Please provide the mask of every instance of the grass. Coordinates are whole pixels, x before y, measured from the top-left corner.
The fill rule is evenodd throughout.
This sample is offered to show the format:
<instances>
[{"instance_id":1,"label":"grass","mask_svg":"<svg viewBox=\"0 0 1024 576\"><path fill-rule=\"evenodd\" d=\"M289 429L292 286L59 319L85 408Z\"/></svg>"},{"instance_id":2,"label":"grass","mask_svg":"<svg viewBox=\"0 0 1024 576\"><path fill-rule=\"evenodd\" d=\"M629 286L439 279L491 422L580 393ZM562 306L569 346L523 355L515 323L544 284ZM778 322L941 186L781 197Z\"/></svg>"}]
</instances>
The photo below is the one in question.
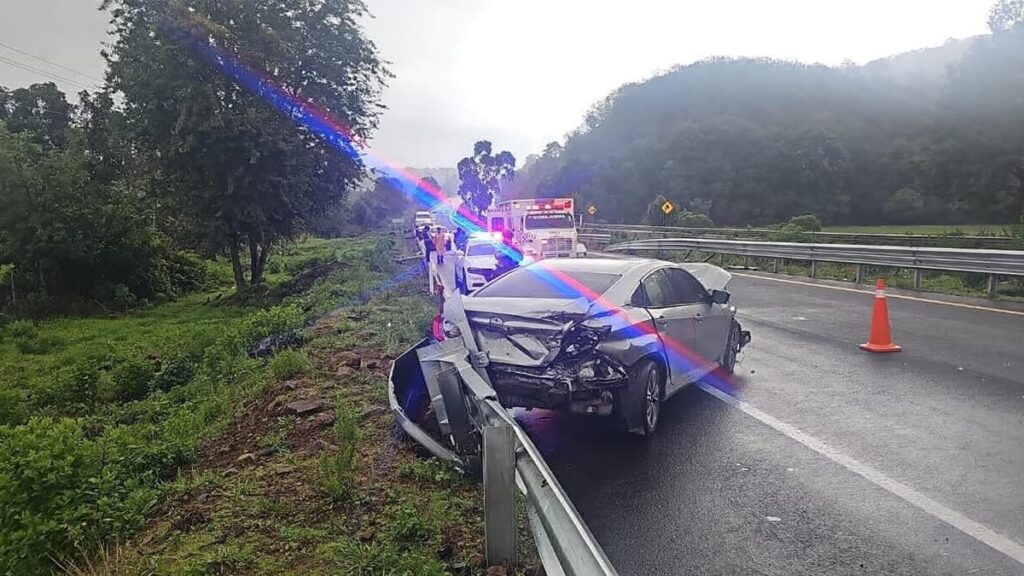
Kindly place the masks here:
<instances>
[{"instance_id":1,"label":"grass","mask_svg":"<svg viewBox=\"0 0 1024 576\"><path fill-rule=\"evenodd\" d=\"M327 310L364 301L367 288L385 283L393 272L384 240L373 237L356 239L310 240L282 250L273 261L278 269L256 298L225 290L192 296L134 313L105 317L53 319L36 323L14 322L0 330L0 458L0 573L40 573L62 566L83 566L82 561L136 532L163 498L169 482L201 453L201 442L223 432L237 415L244 414L277 378L301 376L313 368L301 352L291 352L272 362L247 357L246 351L264 336L302 329L308 320ZM222 546L212 565L231 571L244 565L245 547ZM265 440L271 445L285 445L280 433ZM319 268L328 278L308 272Z\"/></svg>"},{"instance_id":2,"label":"grass","mask_svg":"<svg viewBox=\"0 0 1024 576\"><path fill-rule=\"evenodd\" d=\"M386 363L373 364L415 344L424 335L436 305L422 290L421 279L396 285L328 315L311 328L312 335L302 349L311 365L307 378L288 381L299 385L294 391L280 385L270 388L256 407L282 394L288 397L323 397L332 399L333 423L309 435L310 417L275 417L265 422L252 410L250 423L227 431L209 443L215 457L220 452L214 448L252 439L262 448L285 446L252 466L233 471L234 452L214 466L203 464L170 485L160 514L121 553L117 563L124 573L214 574L219 573L278 574L414 575L482 574L482 496L479 485L465 478L439 460L419 458L407 443L395 441L393 417L387 410ZM353 352L374 366L337 376L337 369ZM248 425L261 429L259 435L245 431ZM252 450L243 444L235 452ZM318 453L314 446L328 446ZM525 556L535 553L527 546Z\"/></svg>"},{"instance_id":3,"label":"grass","mask_svg":"<svg viewBox=\"0 0 1024 576\"><path fill-rule=\"evenodd\" d=\"M437 460L425 460L394 434L394 420L387 408L388 361L423 337L437 306L422 290L422 279L397 274L386 246L371 238L306 242L279 252L271 286L237 295L227 292L198 295L126 316L16 324L1 346L0 418L11 422L0 430L0 573L45 573L56 568L73 574L305 574L426 575L483 573L482 488ZM248 358L246 349L264 336L299 330L298 348L281 350L268 359ZM294 400L321 400L330 405L316 416L287 414L280 409ZM60 342L36 355L20 352L13 341L40 339L43 335ZM525 558L534 553L522 527Z\"/></svg>"},{"instance_id":4,"label":"grass","mask_svg":"<svg viewBox=\"0 0 1024 576\"><path fill-rule=\"evenodd\" d=\"M856 233L865 234L899 234L932 235L1003 236L1009 236L1010 225L977 224L965 225L889 225L867 226L828 226L824 228L824 232Z\"/></svg>"}]
</instances>

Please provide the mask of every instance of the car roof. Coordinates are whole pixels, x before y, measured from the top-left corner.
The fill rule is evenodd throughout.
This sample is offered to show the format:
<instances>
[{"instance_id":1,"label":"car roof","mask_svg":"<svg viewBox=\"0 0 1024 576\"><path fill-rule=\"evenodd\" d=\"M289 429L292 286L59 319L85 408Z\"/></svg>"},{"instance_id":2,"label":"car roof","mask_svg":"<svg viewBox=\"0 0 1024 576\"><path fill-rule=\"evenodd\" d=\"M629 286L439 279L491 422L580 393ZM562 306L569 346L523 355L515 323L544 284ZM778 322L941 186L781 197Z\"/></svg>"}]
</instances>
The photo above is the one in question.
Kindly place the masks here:
<instances>
[{"instance_id":1,"label":"car roof","mask_svg":"<svg viewBox=\"0 0 1024 576\"><path fill-rule=\"evenodd\" d=\"M633 272L641 272L647 269L652 269L668 263L662 261L644 258L614 258L586 257L584 258L549 258L531 264L528 266L538 266L560 271L575 272L613 273L623 275Z\"/></svg>"}]
</instances>

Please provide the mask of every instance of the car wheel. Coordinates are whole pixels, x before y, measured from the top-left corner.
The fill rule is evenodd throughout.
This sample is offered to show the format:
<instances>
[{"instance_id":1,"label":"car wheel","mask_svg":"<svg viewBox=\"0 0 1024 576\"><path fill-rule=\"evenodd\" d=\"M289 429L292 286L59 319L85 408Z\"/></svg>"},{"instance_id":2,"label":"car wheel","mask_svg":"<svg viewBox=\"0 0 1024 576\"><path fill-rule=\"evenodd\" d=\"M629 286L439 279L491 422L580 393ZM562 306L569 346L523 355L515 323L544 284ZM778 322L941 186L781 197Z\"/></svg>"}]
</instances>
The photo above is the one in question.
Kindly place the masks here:
<instances>
[{"instance_id":1,"label":"car wheel","mask_svg":"<svg viewBox=\"0 0 1024 576\"><path fill-rule=\"evenodd\" d=\"M733 320L730 328L725 351L723 355L721 366L727 373L734 373L737 356L737 352L740 342L740 326Z\"/></svg>"},{"instance_id":2,"label":"car wheel","mask_svg":"<svg viewBox=\"0 0 1024 576\"><path fill-rule=\"evenodd\" d=\"M632 427L631 432L650 437L655 432L660 416L662 397L662 378L660 369L654 361L648 359L640 362L634 373L634 393L641 395L636 400L635 408L639 411L640 426Z\"/></svg>"}]
</instances>

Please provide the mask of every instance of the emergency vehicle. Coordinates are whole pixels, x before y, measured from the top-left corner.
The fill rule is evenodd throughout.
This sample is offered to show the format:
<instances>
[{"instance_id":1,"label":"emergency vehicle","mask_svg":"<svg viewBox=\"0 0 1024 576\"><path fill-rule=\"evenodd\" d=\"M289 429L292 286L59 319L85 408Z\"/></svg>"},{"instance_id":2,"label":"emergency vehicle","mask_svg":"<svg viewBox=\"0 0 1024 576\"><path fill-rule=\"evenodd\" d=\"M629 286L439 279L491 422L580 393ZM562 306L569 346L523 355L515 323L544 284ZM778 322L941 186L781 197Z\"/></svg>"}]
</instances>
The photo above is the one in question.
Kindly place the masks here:
<instances>
[{"instance_id":1,"label":"emergency vehicle","mask_svg":"<svg viewBox=\"0 0 1024 576\"><path fill-rule=\"evenodd\" d=\"M511 230L515 240L523 249L525 255L533 259L585 256L586 247L579 243L573 210L573 200L569 198L549 198L547 199L524 199L501 202L485 213L488 230L494 233L502 233L506 230Z\"/></svg>"}]
</instances>

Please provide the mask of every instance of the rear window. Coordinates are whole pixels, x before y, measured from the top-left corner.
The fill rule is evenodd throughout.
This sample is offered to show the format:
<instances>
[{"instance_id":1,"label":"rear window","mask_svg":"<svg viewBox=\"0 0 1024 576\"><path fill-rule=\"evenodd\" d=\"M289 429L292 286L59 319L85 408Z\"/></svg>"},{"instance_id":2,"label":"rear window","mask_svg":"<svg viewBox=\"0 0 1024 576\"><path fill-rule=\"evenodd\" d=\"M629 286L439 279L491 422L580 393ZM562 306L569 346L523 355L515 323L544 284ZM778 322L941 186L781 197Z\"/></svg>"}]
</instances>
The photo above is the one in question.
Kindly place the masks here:
<instances>
[{"instance_id":1,"label":"rear window","mask_svg":"<svg viewBox=\"0 0 1024 576\"><path fill-rule=\"evenodd\" d=\"M473 294L477 297L563 298L574 299L582 297L592 300L606 291L622 276L618 274L577 271L564 271L545 268L542 264L523 268L516 269L486 285Z\"/></svg>"}]
</instances>

